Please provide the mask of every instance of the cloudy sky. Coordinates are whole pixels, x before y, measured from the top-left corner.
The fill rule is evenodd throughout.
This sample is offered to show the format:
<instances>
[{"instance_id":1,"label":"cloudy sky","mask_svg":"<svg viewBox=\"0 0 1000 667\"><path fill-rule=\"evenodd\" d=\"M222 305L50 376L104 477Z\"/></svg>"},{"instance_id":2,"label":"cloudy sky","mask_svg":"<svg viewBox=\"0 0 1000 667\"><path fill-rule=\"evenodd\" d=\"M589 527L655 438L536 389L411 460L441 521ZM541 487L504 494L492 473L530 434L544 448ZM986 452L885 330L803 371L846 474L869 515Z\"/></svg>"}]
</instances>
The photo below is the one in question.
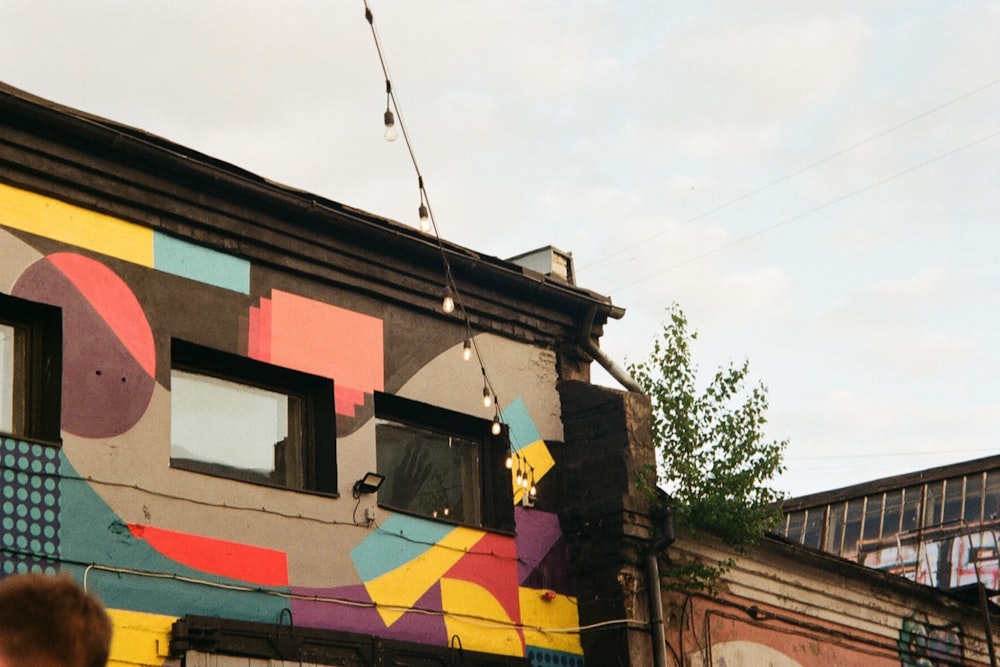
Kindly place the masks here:
<instances>
[{"instance_id":1,"label":"cloudy sky","mask_svg":"<svg viewBox=\"0 0 1000 667\"><path fill-rule=\"evenodd\" d=\"M791 440L779 488L796 495L1000 452L1000 29L1000 3L984 1L724 1L369 0L402 114L442 237L502 258L549 244L573 253L579 284L612 297L628 314L607 327L603 348L620 362L643 360L675 301L700 333L694 355L705 374L730 360L750 359L751 373L770 388L769 438ZM138 127L276 180L404 223L416 224L418 182L404 143L381 138L386 86L362 0L282 1L0 0L0 79L43 97Z\"/></svg>"}]
</instances>

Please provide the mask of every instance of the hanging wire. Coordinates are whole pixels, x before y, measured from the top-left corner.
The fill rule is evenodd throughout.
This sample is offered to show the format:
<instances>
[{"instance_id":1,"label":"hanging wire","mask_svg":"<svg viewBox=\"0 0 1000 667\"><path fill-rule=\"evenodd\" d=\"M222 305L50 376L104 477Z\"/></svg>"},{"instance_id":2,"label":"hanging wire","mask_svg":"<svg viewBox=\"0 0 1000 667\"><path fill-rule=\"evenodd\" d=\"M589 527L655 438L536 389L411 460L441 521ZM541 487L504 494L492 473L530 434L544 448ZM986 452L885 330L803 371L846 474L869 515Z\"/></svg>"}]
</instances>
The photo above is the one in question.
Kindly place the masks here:
<instances>
[{"instance_id":1,"label":"hanging wire","mask_svg":"<svg viewBox=\"0 0 1000 667\"><path fill-rule=\"evenodd\" d=\"M484 381L484 402L488 394L492 403L496 401L496 392L492 381L486 368L482 352L475 338L471 334L471 323L460 291L457 287L438 228L431 204L409 135L401 112L397 95L392 85L385 55L368 0L364 0L365 18L370 27L386 85L387 105L385 116L386 124L392 113L394 123L398 126L417 177L419 198L418 213L421 230L433 235L440 255L444 271L444 280L443 296L451 306L446 312L457 311L465 326L466 336L463 345L463 356L466 349L471 349L471 353L475 355L481 369ZM502 413L498 408L495 413L495 421L502 423Z\"/></svg>"}]
</instances>

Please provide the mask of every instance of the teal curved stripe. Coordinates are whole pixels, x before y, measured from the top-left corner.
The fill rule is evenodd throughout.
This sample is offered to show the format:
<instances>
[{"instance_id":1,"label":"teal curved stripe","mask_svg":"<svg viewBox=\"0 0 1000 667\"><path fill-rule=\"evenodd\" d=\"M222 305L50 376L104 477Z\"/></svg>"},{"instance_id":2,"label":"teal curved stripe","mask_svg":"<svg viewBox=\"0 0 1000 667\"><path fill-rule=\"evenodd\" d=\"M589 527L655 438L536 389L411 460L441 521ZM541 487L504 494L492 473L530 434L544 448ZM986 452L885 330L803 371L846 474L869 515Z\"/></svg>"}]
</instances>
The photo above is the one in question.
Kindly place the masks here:
<instances>
[{"instance_id":1,"label":"teal curved stripe","mask_svg":"<svg viewBox=\"0 0 1000 667\"><path fill-rule=\"evenodd\" d=\"M290 600L274 593L288 593L288 588L266 587L221 577L185 566L160 554L144 540L133 537L124 521L100 498L87 481L81 480L64 453L60 451L60 554L64 563L60 569L71 572L80 582L86 577L87 587L101 598L105 605L113 608L176 616L188 614L225 617L230 619L277 623L283 609L291 606ZM98 564L101 568L87 568L89 563ZM121 571L109 571L103 568L117 568Z\"/></svg>"},{"instance_id":2,"label":"teal curved stripe","mask_svg":"<svg viewBox=\"0 0 1000 667\"><path fill-rule=\"evenodd\" d=\"M394 514L376 530L351 551L351 558L363 582L368 582L417 558L455 529L455 527L431 521L399 514Z\"/></svg>"}]
</instances>

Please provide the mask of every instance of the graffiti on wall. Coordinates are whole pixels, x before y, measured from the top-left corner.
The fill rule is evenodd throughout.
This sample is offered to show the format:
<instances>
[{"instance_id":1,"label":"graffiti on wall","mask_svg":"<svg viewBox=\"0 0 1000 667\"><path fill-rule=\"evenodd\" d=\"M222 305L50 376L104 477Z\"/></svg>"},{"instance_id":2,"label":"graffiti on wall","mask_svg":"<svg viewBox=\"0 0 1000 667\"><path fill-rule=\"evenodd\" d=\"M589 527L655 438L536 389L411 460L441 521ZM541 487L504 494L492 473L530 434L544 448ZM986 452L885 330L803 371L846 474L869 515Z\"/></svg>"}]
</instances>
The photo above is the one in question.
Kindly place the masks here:
<instances>
[{"instance_id":1,"label":"graffiti on wall","mask_svg":"<svg viewBox=\"0 0 1000 667\"><path fill-rule=\"evenodd\" d=\"M936 626L913 617L903 619L899 635L899 654L902 667L942 667L961 663L964 656L961 627L954 624Z\"/></svg>"},{"instance_id":2,"label":"graffiti on wall","mask_svg":"<svg viewBox=\"0 0 1000 667\"><path fill-rule=\"evenodd\" d=\"M90 478L79 475L65 450L5 437L0 445L0 569L4 572L63 569L83 580L103 597L117 624L113 663L161 664L171 622L186 613L274 623L288 607L299 625L364 633L447 646L450 636L461 635L466 649L528 657L533 665L583 665L578 634L546 632L540 628L573 628L579 623L565 545L555 514L517 507L515 537L391 513L375 530L356 530L354 542L338 544L355 568L324 586L300 584L290 574L290 561L315 558L315 544L289 544L281 550L253 544L252 532L244 542L158 526L155 521L126 521ZM59 306L63 313L63 432L84 441L125 448L144 444L129 433L142 426L170 368L157 368L157 353L170 347L159 328L172 308L184 308L186 327L209 327L213 336L254 359L334 379L336 413L352 419L382 386L387 360L382 319L273 285L247 261L48 198L0 185L0 247L8 260L0 281L14 296ZM530 463L537 481L555 464L525 402L517 398L503 408L515 451ZM154 294L159 280L179 288L186 297Z\"/></svg>"}]
</instances>

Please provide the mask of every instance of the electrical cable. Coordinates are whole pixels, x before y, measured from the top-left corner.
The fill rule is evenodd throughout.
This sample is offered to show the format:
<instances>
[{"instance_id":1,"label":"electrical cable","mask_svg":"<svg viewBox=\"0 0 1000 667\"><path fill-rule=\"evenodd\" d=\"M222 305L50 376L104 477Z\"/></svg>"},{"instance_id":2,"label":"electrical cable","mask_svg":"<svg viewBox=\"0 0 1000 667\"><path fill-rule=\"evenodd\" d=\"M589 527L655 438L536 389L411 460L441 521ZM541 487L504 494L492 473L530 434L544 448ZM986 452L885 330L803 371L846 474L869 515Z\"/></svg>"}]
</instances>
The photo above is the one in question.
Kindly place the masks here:
<instances>
[{"instance_id":1,"label":"electrical cable","mask_svg":"<svg viewBox=\"0 0 1000 667\"><path fill-rule=\"evenodd\" d=\"M481 349L475 337L471 337L471 320L466 310L466 306L454 278L441 238L431 204L409 135L401 112L397 94L392 85L386 58L376 26L373 13L369 5L368 0L364 0L365 18L370 27L386 85L387 105L391 103L412 164L417 177L420 204L418 210L422 226L427 220L437 244L444 270L445 290L452 293L453 302L466 328L467 336L482 371L485 383L495 402L497 395L493 382L488 373ZM502 422L502 411L496 410L496 418Z\"/></svg>"},{"instance_id":2,"label":"electrical cable","mask_svg":"<svg viewBox=\"0 0 1000 667\"><path fill-rule=\"evenodd\" d=\"M995 79L979 87L932 108L827 156L805 165L788 174L692 217L680 224L683 226L706 217L788 180L796 176L883 137L914 122L1000 83L1000 79ZM618 256L628 251L644 245L672 231L664 230L593 261L579 268L586 269Z\"/></svg>"},{"instance_id":3,"label":"electrical cable","mask_svg":"<svg viewBox=\"0 0 1000 667\"><path fill-rule=\"evenodd\" d=\"M874 189L903 176L996 137L1000 135L1000 130L945 152L879 180L823 203L800 213L793 215L768 226L759 229L713 249L611 289L610 294L657 277L663 274L721 252L763 234Z\"/></svg>"}]
</instances>

